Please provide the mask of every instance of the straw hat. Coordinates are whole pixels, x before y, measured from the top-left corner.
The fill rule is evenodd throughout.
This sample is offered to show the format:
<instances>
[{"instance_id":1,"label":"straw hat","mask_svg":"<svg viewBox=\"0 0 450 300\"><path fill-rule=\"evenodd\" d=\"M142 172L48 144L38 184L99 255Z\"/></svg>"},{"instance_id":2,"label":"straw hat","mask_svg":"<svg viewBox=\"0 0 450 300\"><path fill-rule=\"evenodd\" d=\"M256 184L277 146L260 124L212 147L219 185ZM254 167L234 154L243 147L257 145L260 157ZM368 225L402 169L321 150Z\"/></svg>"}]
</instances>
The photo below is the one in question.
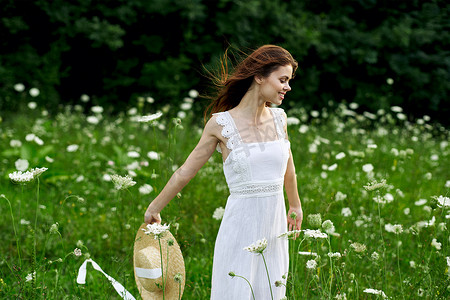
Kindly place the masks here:
<instances>
[{"instance_id":1,"label":"straw hat","mask_svg":"<svg viewBox=\"0 0 450 300\"><path fill-rule=\"evenodd\" d=\"M153 234L148 235L143 232L147 224L143 223L140 227L136 235L133 258L135 279L141 297L145 300L158 300L163 299L163 295L161 271L161 259L158 239L154 238ZM181 297L183 293L185 281L185 269L183 257L179 246L172 234L168 231L160 238L163 263L163 269L165 285L165 300L180 299L179 289L181 284ZM177 282L173 279L178 273L181 274L181 283ZM167 242L173 240L173 245L169 246ZM169 260L167 262L167 252L169 256Z\"/></svg>"}]
</instances>

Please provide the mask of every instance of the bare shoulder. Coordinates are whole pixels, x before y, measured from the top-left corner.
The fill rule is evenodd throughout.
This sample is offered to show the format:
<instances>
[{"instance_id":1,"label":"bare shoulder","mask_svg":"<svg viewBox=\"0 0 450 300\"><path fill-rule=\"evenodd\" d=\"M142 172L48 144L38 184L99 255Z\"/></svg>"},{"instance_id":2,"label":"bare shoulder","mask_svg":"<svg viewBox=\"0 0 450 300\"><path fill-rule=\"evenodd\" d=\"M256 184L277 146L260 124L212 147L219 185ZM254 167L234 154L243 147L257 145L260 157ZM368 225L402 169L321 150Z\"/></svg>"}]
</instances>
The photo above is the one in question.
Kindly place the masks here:
<instances>
[{"instance_id":1,"label":"bare shoulder","mask_svg":"<svg viewBox=\"0 0 450 300\"><path fill-rule=\"evenodd\" d=\"M214 137L218 140L220 140L222 127L217 121L218 114L214 114L207 122L204 128L204 133L202 134L207 135L213 137Z\"/></svg>"}]
</instances>

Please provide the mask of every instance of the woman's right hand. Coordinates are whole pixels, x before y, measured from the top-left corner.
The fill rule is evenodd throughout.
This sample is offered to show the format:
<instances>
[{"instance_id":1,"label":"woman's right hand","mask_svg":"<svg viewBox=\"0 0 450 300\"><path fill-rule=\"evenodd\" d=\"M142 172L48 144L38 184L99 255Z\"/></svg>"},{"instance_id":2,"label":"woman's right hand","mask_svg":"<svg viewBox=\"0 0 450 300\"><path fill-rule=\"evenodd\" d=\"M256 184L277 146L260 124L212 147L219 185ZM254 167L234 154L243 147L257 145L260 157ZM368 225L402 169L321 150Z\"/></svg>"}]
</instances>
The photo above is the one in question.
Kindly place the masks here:
<instances>
[{"instance_id":1,"label":"woman's right hand","mask_svg":"<svg viewBox=\"0 0 450 300\"><path fill-rule=\"evenodd\" d=\"M151 206L151 204L150 204L145 213L144 218L144 222L148 224L156 223L161 224L161 217L159 213L154 211L152 211Z\"/></svg>"}]
</instances>

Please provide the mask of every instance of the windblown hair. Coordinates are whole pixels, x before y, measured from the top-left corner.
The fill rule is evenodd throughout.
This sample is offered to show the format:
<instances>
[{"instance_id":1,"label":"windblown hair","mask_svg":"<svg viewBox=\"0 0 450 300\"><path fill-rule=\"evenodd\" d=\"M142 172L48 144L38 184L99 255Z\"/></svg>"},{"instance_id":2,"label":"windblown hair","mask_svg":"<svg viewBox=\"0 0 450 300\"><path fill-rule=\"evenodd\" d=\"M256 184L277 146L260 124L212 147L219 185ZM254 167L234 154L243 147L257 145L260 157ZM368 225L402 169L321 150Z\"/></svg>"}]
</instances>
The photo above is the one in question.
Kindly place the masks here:
<instances>
[{"instance_id":1,"label":"windblown hair","mask_svg":"<svg viewBox=\"0 0 450 300\"><path fill-rule=\"evenodd\" d=\"M220 69L217 76L210 73L213 82L217 88L217 94L212 97L213 101L209 104L204 113L205 124L213 113L229 110L238 105L243 97L246 93L251 85L255 76L267 77L278 68L282 66L291 65L293 69L292 77L294 77L298 64L289 52L283 48L275 45L264 45L254 51L239 63L238 63L233 72L229 75L228 66L228 48L220 62Z\"/></svg>"}]
</instances>

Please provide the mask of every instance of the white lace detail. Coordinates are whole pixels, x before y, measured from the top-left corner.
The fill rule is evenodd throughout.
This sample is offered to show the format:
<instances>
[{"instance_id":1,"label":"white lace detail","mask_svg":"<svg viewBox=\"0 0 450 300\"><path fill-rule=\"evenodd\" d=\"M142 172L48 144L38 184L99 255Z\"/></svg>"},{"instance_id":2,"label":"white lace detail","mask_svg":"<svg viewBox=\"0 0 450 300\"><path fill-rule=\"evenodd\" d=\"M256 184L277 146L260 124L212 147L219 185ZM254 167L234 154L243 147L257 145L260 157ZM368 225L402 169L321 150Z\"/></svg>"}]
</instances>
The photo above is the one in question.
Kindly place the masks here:
<instances>
[{"instance_id":1,"label":"white lace detail","mask_svg":"<svg viewBox=\"0 0 450 300\"><path fill-rule=\"evenodd\" d=\"M234 196L245 197L252 197L260 195L266 196L275 194L279 193L283 191L283 181L280 180L279 182L271 182L247 183L243 185L232 187L230 185L230 194Z\"/></svg>"},{"instance_id":2,"label":"white lace detail","mask_svg":"<svg viewBox=\"0 0 450 300\"><path fill-rule=\"evenodd\" d=\"M286 121L284 117L283 110L284 109L278 108L271 108L274 113L274 115L276 126L277 132L280 139L284 139L285 138L285 134L284 127L286 125Z\"/></svg>"}]
</instances>

